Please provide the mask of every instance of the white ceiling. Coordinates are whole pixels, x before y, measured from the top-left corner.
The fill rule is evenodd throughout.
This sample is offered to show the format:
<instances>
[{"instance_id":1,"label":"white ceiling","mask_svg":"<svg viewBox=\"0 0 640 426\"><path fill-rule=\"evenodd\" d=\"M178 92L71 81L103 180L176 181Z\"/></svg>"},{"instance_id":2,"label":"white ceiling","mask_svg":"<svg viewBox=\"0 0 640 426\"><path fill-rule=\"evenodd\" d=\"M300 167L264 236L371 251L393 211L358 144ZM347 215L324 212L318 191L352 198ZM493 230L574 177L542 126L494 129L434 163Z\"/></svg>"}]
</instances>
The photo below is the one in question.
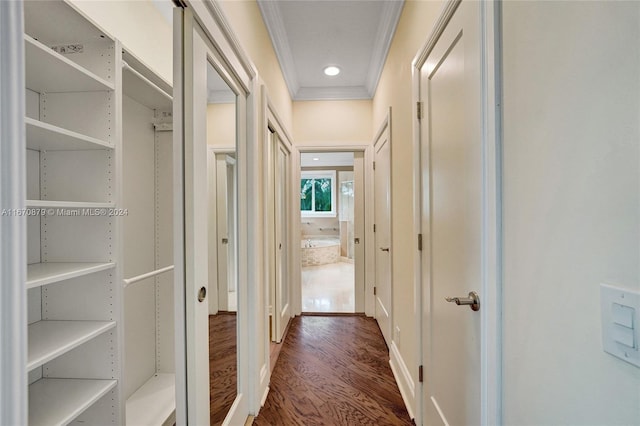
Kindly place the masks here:
<instances>
[{"instance_id":1,"label":"white ceiling","mask_svg":"<svg viewBox=\"0 0 640 426\"><path fill-rule=\"evenodd\" d=\"M301 167L330 167L353 166L354 162L354 156L353 152L324 152L320 153L301 153Z\"/></svg>"},{"instance_id":2,"label":"white ceiling","mask_svg":"<svg viewBox=\"0 0 640 426\"><path fill-rule=\"evenodd\" d=\"M403 5L405 0L257 0L279 60L290 94L294 100L369 99L373 97ZM324 75L323 70L328 65L338 66L341 70L339 76L331 77Z\"/></svg>"}]
</instances>

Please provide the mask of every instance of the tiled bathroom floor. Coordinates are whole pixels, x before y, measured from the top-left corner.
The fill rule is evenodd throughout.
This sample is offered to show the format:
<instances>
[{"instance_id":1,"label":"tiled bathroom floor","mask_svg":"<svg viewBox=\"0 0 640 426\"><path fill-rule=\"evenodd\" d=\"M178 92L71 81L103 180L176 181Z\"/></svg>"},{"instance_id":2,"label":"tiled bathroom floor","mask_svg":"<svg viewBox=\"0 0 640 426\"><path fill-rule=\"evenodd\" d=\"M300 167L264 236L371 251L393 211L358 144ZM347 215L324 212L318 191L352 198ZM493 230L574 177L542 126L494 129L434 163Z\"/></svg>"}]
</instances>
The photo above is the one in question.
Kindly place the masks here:
<instances>
[{"instance_id":1,"label":"tiled bathroom floor","mask_svg":"<svg viewBox=\"0 0 640 426\"><path fill-rule=\"evenodd\" d=\"M354 264L341 262L331 264L318 266L302 267L302 312L310 312L351 313L355 311L354 268Z\"/></svg>"}]
</instances>

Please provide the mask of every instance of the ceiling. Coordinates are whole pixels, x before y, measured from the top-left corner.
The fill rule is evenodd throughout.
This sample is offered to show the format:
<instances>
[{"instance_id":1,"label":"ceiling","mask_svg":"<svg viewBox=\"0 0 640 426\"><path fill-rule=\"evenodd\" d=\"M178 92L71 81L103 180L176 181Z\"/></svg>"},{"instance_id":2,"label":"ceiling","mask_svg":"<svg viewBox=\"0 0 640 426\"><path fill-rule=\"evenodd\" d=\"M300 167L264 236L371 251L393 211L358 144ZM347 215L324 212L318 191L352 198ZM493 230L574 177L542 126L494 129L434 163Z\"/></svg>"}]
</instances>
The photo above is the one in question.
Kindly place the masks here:
<instances>
[{"instance_id":1,"label":"ceiling","mask_svg":"<svg viewBox=\"0 0 640 426\"><path fill-rule=\"evenodd\" d=\"M301 167L331 167L354 166L354 156L353 152L323 152L319 153L301 153Z\"/></svg>"},{"instance_id":2,"label":"ceiling","mask_svg":"<svg viewBox=\"0 0 640 426\"><path fill-rule=\"evenodd\" d=\"M403 5L405 0L257 0L264 20L267 27L291 96L295 100L371 99L375 92ZM338 66L342 72L334 77L326 76L322 70L329 65Z\"/></svg>"}]
</instances>

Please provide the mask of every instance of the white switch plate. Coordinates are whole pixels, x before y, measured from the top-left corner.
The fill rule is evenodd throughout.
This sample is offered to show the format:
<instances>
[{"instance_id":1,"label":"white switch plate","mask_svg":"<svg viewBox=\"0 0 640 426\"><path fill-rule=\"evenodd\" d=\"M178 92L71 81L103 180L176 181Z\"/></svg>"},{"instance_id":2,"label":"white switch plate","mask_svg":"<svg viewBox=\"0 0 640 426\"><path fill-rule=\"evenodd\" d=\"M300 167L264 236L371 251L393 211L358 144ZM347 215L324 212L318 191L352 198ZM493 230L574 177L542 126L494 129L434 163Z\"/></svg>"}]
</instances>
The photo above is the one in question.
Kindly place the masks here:
<instances>
[{"instance_id":1,"label":"white switch plate","mask_svg":"<svg viewBox=\"0 0 640 426\"><path fill-rule=\"evenodd\" d=\"M601 284L601 302L602 336L604 351L640 368L640 292L620 288L605 284Z\"/></svg>"}]
</instances>

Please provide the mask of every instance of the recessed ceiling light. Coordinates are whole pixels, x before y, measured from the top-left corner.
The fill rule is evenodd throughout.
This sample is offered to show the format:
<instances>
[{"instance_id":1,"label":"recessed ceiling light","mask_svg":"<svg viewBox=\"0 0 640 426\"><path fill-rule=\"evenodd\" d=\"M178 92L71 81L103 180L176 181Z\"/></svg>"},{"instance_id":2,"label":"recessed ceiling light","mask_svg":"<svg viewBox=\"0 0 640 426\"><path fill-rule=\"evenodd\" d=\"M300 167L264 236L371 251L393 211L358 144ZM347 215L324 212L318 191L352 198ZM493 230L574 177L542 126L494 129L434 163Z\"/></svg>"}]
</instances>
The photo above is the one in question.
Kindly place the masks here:
<instances>
[{"instance_id":1,"label":"recessed ceiling light","mask_svg":"<svg viewBox=\"0 0 640 426\"><path fill-rule=\"evenodd\" d=\"M313 161L319 161L319 158L313 158Z\"/></svg>"},{"instance_id":2,"label":"recessed ceiling light","mask_svg":"<svg viewBox=\"0 0 640 426\"><path fill-rule=\"evenodd\" d=\"M329 66L324 69L324 73L328 76L335 76L339 74L340 73L340 69L338 67L334 66Z\"/></svg>"}]
</instances>

